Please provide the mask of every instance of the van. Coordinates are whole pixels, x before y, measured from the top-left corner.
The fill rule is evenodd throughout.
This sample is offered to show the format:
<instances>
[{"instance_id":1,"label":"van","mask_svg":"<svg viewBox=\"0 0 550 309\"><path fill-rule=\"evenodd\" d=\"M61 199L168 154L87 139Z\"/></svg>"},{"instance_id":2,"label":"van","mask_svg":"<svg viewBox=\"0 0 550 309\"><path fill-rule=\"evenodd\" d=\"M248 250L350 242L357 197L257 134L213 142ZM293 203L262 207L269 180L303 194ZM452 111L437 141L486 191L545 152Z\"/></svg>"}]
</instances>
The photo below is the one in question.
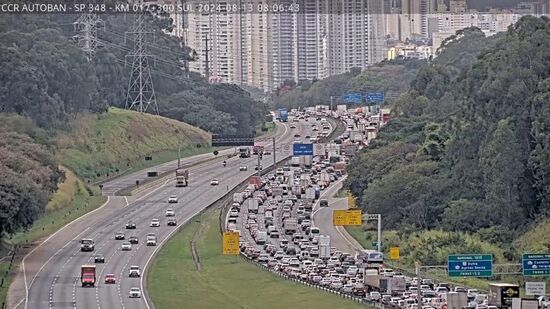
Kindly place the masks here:
<instances>
[{"instance_id":1,"label":"van","mask_svg":"<svg viewBox=\"0 0 550 309\"><path fill-rule=\"evenodd\" d=\"M309 230L309 237L311 241L315 236L321 235L320 234L320 229L317 227L310 227Z\"/></svg>"}]
</instances>

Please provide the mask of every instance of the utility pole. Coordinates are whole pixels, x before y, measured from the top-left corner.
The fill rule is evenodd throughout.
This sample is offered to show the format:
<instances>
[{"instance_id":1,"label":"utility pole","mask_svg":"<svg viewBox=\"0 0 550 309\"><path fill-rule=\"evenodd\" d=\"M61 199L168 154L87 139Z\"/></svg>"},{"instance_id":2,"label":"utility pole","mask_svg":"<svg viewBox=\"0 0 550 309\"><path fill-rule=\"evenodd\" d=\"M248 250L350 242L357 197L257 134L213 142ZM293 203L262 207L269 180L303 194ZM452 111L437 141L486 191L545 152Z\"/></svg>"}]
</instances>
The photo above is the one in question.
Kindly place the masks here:
<instances>
[{"instance_id":1,"label":"utility pole","mask_svg":"<svg viewBox=\"0 0 550 309\"><path fill-rule=\"evenodd\" d=\"M152 105L155 113L159 113L153 82L150 69L149 60L153 55L147 53L146 45L146 37L149 35L154 35L154 32L145 32L145 14L143 12L136 14L133 32L125 32L133 35L134 46L132 51L126 57L132 58L132 67L128 87L125 105L126 109L134 109L140 112L146 112L149 106Z\"/></svg>"},{"instance_id":2,"label":"utility pole","mask_svg":"<svg viewBox=\"0 0 550 309\"><path fill-rule=\"evenodd\" d=\"M210 75L209 60L209 49L208 40L209 42L208 32L205 37L205 60L206 64L205 65L205 75L207 80L209 80Z\"/></svg>"},{"instance_id":3,"label":"utility pole","mask_svg":"<svg viewBox=\"0 0 550 309\"><path fill-rule=\"evenodd\" d=\"M97 14L87 13L79 16L77 20L73 23L75 34L73 38L79 47L86 55L87 60L91 62L94 57L96 51L98 47L97 25L103 22L101 20ZM95 1L90 0L85 3L88 5L93 5Z\"/></svg>"},{"instance_id":4,"label":"utility pole","mask_svg":"<svg viewBox=\"0 0 550 309\"><path fill-rule=\"evenodd\" d=\"M272 153L273 157L273 163L275 166L277 162L276 159L276 149L275 138L273 137L272 139L273 149Z\"/></svg>"}]
</instances>

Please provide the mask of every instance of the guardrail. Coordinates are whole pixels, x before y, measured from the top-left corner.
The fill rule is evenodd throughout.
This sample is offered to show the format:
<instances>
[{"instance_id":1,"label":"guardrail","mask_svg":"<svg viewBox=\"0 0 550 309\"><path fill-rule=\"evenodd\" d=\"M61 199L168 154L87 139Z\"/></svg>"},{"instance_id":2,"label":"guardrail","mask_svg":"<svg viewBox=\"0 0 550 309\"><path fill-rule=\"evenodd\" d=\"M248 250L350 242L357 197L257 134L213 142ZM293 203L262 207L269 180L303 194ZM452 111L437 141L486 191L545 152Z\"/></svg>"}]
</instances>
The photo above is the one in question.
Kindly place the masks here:
<instances>
[{"instance_id":1,"label":"guardrail","mask_svg":"<svg viewBox=\"0 0 550 309\"><path fill-rule=\"evenodd\" d=\"M253 264L263 270L271 273L287 280L292 281L298 283L330 293L334 294L343 298L351 300L355 302L376 308L385 309L394 309L397 307L378 302L369 300L365 298L361 297L354 296L329 287L321 286L321 285L297 278L292 277L282 272L268 267L259 262L255 261L244 253L241 252L240 256L243 260Z\"/></svg>"}]
</instances>

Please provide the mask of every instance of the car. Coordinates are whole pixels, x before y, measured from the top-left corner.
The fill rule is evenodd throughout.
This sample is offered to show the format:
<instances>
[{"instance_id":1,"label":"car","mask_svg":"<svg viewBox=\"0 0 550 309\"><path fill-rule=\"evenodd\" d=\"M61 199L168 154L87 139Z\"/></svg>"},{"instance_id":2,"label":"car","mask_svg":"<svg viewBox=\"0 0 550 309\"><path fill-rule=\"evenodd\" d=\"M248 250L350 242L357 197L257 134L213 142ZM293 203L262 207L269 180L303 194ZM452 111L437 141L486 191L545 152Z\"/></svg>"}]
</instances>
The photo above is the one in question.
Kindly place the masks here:
<instances>
[{"instance_id":1,"label":"car","mask_svg":"<svg viewBox=\"0 0 550 309\"><path fill-rule=\"evenodd\" d=\"M129 293L129 298L141 298L141 292L139 288L137 287L131 287Z\"/></svg>"},{"instance_id":2,"label":"car","mask_svg":"<svg viewBox=\"0 0 550 309\"><path fill-rule=\"evenodd\" d=\"M239 171L247 171L247 166L240 166L239 169Z\"/></svg>"},{"instance_id":3,"label":"car","mask_svg":"<svg viewBox=\"0 0 550 309\"><path fill-rule=\"evenodd\" d=\"M94 257L94 263L103 263L105 262L105 258L104 256L100 254L96 254Z\"/></svg>"},{"instance_id":4,"label":"car","mask_svg":"<svg viewBox=\"0 0 550 309\"><path fill-rule=\"evenodd\" d=\"M177 220L175 218L171 218L167 220L167 225L170 226L177 226Z\"/></svg>"},{"instance_id":5,"label":"car","mask_svg":"<svg viewBox=\"0 0 550 309\"><path fill-rule=\"evenodd\" d=\"M132 244L138 244L139 242L139 240L137 236L132 236L129 238L129 242Z\"/></svg>"},{"instance_id":6,"label":"car","mask_svg":"<svg viewBox=\"0 0 550 309\"><path fill-rule=\"evenodd\" d=\"M115 240L124 240L125 238L125 234L122 232L118 232L116 233L115 234Z\"/></svg>"},{"instance_id":7,"label":"car","mask_svg":"<svg viewBox=\"0 0 550 309\"><path fill-rule=\"evenodd\" d=\"M131 243L127 241L125 242L123 242L121 246L121 250L124 251L131 251L132 249Z\"/></svg>"},{"instance_id":8,"label":"car","mask_svg":"<svg viewBox=\"0 0 550 309\"><path fill-rule=\"evenodd\" d=\"M126 223L126 229L136 229L136 225L135 223L130 221L131 222Z\"/></svg>"},{"instance_id":9,"label":"car","mask_svg":"<svg viewBox=\"0 0 550 309\"><path fill-rule=\"evenodd\" d=\"M271 151L266 149L264 149L264 153L262 154L267 155L271 155Z\"/></svg>"},{"instance_id":10,"label":"car","mask_svg":"<svg viewBox=\"0 0 550 309\"><path fill-rule=\"evenodd\" d=\"M219 185L219 181L217 179L213 179L210 181L210 185L214 186L215 185Z\"/></svg>"},{"instance_id":11,"label":"car","mask_svg":"<svg viewBox=\"0 0 550 309\"><path fill-rule=\"evenodd\" d=\"M166 217L171 217L175 216L175 212L174 209L170 208L166 210L165 213Z\"/></svg>"},{"instance_id":12,"label":"car","mask_svg":"<svg viewBox=\"0 0 550 309\"><path fill-rule=\"evenodd\" d=\"M168 199L168 203L178 203L178 199L176 195L171 195Z\"/></svg>"},{"instance_id":13,"label":"car","mask_svg":"<svg viewBox=\"0 0 550 309\"><path fill-rule=\"evenodd\" d=\"M129 271L129 277L140 277L141 273L140 271L140 267L136 265L131 265Z\"/></svg>"},{"instance_id":14,"label":"car","mask_svg":"<svg viewBox=\"0 0 550 309\"><path fill-rule=\"evenodd\" d=\"M104 283L107 284L116 284L116 278L114 274L106 274L105 276Z\"/></svg>"},{"instance_id":15,"label":"car","mask_svg":"<svg viewBox=\"0 0 550 309\"><path fill-rule=\"evenodd\" d=\"M155 218L153 219L152 219L150 223L150 227L160 227L160 223L159 219Z\"/></svg>"},{"instance_id":16,"label":"car","mask_svg":"<svg viewBox=\"0 0 550 309\"><path fill-rule=\"evenodd\" d=\"M295 129L296 127L293 123L290 127L291 129Z\"/></svg>"},{"instance_id":17,"label":"car","mask_svg":"<svg viewBox=\"0 0 550 309\"><path fill-rule=\"evenodd\" d=\"M257 164L255 167L255 170L259 170L257 169L262 170L263 168L263 166L261 165L258 166Z\"/></svg>"}]
</instances>

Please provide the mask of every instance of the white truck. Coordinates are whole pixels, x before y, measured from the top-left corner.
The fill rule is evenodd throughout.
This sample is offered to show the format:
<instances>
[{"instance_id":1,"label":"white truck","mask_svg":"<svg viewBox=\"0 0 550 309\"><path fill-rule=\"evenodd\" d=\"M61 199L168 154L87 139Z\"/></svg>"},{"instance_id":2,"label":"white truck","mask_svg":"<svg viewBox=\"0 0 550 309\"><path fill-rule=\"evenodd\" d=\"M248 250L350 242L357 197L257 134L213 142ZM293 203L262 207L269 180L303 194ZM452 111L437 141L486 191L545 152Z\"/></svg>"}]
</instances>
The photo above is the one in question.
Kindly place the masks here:
<instances>
[{"instance_id":1,"label":"white truck","mask_svg":"<svg viewBox=\"0 0 550 309\"><path fill-rule=\"evenodd\" d=\"M319 180L318 184L321 188L325 188L329 186L330 182L330 175L326 172L321 172L319 176Z\"/></svg>"},{"instance_id":2,"label":"white truck","mask_svg":"<svg viewBox=\"0 0 550 309\"><path fill-rule=\"evenodd\" d=\"M189 174L187 169L177 169L176 172L176 187L187 187L188 185L188 176Z\"/></svg>"},{"instance_id":3,"label":"white truck","mask_svg":"<svg viewBox=\"0 0 550 309\"><path fill-rule=\"evenodd\" d=\"M297 230L298 228L298 224L296 219L289 218L285 220L283 224L284 232L286 235L290 235L294 234Z\"/></svg>"},{"instance_id":4,"label":"white truck","mask_svg":"<svg viewBox=\"0 0 550 309\"><path fill-rule=\"evenodd\" d=\"M266 231L258 231L256 234L255 240L258 245L264 245L266 243L268 236Z\"/></svg>"},{"instance_id":5,"label":"white truck","mask_svg":"<svg viewBox=\"0 0 550 309\"><path fill-rule=\"evenodd\" d=\"M300 158L302 158L298 156L295 156L291 157L291 160L290 165L296 167L300 166L301 161Z\"/></svg>"},{"instance_id":6,"label":"white truck","mask_svg":"<svg viewBox=\"0 0 550 309\"><path fill-rule=\"evenodd\" d=\"M258 199L254 198L252 198L248 200L248 211L249 213L253 213L258 214L259 207L259 203Z\"/></svg>"},{"instance_id":7,"label":"white truck","mask_svg":"<svg viewBox=\"0 0 550 309\"><path fill-rule=\"evenodd\" d=\"M236 203L242 204L244 201L244 197L242 193L234 193L233 198L233 202Z\"/></svg>"},{"instance_id":8,"label":"white truck","mask_svg":"<svg viewBox=\"0 0 550 309\"><path fill-rule=\"evenodd\" d=\"M140 277L141 273L140 272L140 267L136 265L131 265L129 271L129 277Z\"/></svg>"}]
</instances>

